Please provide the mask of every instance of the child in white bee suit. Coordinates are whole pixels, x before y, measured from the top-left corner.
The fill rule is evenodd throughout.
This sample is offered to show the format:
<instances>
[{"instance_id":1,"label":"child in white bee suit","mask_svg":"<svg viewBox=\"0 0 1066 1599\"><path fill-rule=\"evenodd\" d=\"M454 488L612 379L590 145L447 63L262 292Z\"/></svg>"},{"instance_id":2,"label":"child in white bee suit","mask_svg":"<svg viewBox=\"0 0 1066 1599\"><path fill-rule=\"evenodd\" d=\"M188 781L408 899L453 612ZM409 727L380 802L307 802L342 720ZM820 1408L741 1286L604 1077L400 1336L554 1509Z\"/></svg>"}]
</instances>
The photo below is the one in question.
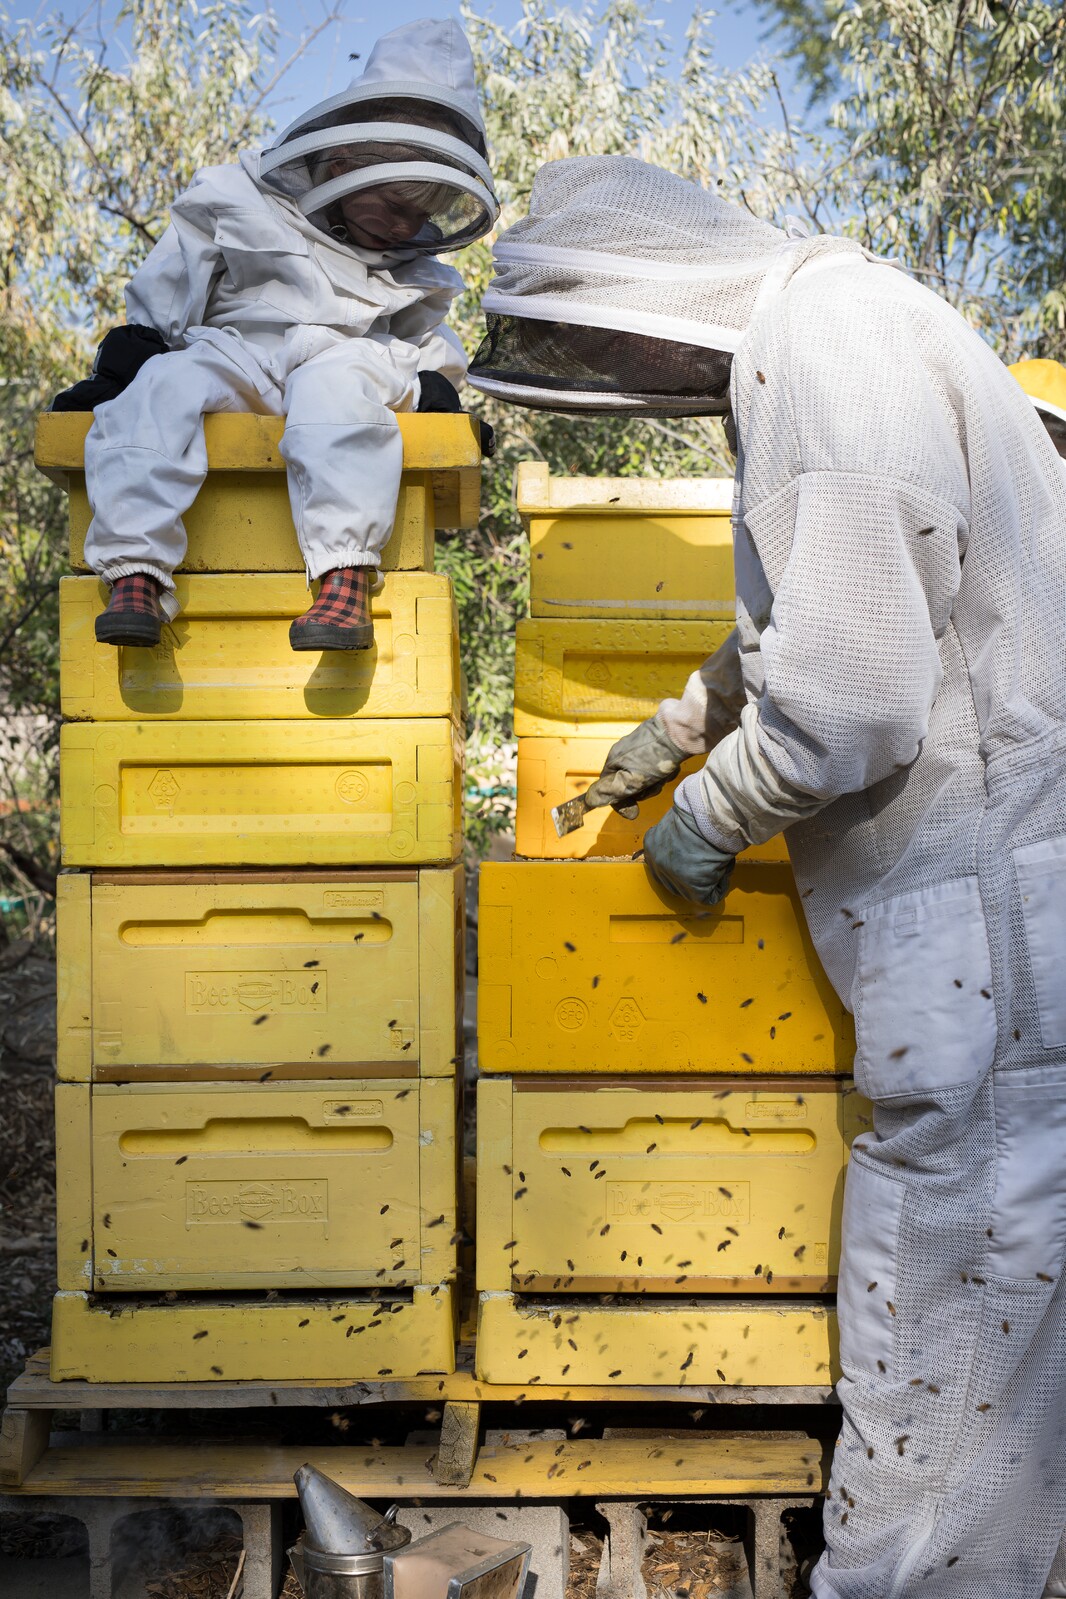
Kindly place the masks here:
<instances>
[{"instance_id":1,"label":"child in white bee suit","mask_svg":"<svg viewBox=\"0 0 1066 1599\"><path fill-rule=\"evenodd\" d=\"M170 349L146 361L125 391L97 408L85 449L87 484L94 515L86 540L86 560L111 587L110 603L97 622L97 638L113 645L153 645L177 608L172 575L187 549L183 519L206 474L204 413L247 412L286 417L281 452L286 462L293 516L309 583L320 580L319 596L289 630L294 650L365 649L373 642L370 601L379 555L392 529L403 461L397 413L415 410L435 388L449 397L466 372L466 355L444 321L463 281L435 256L485 234L498 216L468 41L451 20L423 20L400 27L376 43L360 78L299 118L264 152L242 154L238 164L204 169L172 206L170 226L125 291L128 321L154 331Z\"/></svg>"}]
</instances>

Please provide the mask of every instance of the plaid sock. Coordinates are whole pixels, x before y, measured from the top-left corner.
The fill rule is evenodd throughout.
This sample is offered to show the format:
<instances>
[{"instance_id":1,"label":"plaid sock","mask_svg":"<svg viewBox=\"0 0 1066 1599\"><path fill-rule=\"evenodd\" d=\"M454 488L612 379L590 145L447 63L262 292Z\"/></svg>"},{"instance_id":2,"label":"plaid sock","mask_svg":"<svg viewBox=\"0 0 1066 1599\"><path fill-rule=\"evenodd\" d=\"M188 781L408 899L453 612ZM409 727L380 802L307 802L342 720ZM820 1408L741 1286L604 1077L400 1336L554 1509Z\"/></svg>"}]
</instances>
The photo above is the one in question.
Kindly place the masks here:
<instances>
[{"instance_id":1,"label":"plaid sock","mask_svg":"<svg viewBox=\"0 0 1066 1599\"><path fill-rule=\"evenodd\" d=\"M370 572L368 568L339 568L326 573L321 578L319 595L297 624L309 622L347 627L365 624L371 620L369 598Z\"/></svg>"},{"instance_id":2,"label":"plaid sock","mask_svg":"<svg viewBox=\"0 0 1066 1599\"><path fill-rule=\"evenodd\" d=\"M139 614L157 618L160 614L159 597L161 586L157 579L147 573L135 573L117 578L113 585L107 609L110 614L122 613L126 615Z\"/></svg>"}]
</instances>

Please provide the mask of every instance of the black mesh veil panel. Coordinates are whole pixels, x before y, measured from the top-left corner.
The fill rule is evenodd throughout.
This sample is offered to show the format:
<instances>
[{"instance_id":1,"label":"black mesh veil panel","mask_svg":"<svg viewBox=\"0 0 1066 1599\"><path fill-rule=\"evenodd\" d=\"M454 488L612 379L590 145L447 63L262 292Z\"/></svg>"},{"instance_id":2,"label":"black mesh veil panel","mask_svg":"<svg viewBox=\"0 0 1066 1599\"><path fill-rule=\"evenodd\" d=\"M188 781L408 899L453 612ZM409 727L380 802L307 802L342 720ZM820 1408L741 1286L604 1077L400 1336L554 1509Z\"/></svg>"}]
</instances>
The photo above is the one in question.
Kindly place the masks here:
<instances>
[{"instance_id":1,"label":"black mesh veil panel","mask_svg":"<svg viewBox=\"0 0 1066 1599\"><path fill-rule=\"evenodd\" d=\"M561 322L487 313L487 332L471 363L470 381L505 399L510 386L517 403L558 410L721 415L728 409L731 355L707 348L646 335Z\"/></svg>"}]
</instances>

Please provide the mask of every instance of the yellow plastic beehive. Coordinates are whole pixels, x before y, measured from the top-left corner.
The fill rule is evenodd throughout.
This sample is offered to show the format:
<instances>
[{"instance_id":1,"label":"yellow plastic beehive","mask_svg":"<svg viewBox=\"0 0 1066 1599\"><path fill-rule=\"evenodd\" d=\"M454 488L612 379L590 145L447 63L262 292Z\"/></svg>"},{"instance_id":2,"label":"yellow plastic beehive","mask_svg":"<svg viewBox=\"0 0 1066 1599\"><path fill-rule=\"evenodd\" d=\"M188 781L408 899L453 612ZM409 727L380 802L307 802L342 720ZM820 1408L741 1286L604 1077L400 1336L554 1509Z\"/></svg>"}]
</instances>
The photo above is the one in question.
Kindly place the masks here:
<instances>
[{"instance_id":1,"label":"yellow plastic beehive","mask_svg":"<svg viewBox=\"0 0 1066 1599\"><path fill-rule=\"evenodd\" d=\"M217 1079L244 1080L378 1075L452 1076L461 1050L461 1012L464 972L462 868L415 871L319 872L61 874L57 884L58 1070L61 1080Z\"/></svg>"},{"instance_id":2,"label":"yellow plastic beehive","mask_svg":"<svg viewBox=\"0 0 1066 1599\"><path fill-rule=\"evenodd\" d=\"M182 1296L170 1303L157 1296L95 1296L79 1291L58 1292L52 1303L51 1379L133 1383L247 1381L318 1383L346 1383L454 1371L456 1300L453 1284L444 1283L370 1297L336 1291L303 1297L298 1292L271 1299L258 1295Z\"/></svg>"},{"instance_id":3,"label":"yellow plastic beehive","mask_svg":"<svg viewBox=\"0 0 1066 1599\"><path fill-rule=\"evenodd\" d=\"M586 620L552 621L535 619L519 622L516 633L515 686L515 732L520 736L579 736L616 739L653 713L664 698L680 696L688 678L729 635L733 623Z\"/></svg>"},{"instance_id":4,"label":"yellow plastic beehive","mask_svg":"<svg viewBox=\"0 0 1066 1599\"><path fill-rule=\"evenodd\" d=\"M530 604L533 617L605 617L732 620L734 605L733 551L730 518L733 485L730 479L676 479L668 480L552 477L544 462L522 462L517 471L517 506L529 534L531 551Z\"/></svg>"},{"instance_id":5,"label":"yellow plastic beehive","mask_svg":"<svg viewBox=\"0 0 1066 1599\"><path fill-rule=\"evenodd\" d=\"M870 1108L848 1081L797 1078L699 1083L672 1080L559 1082L527 1078L481 1080L478 1090L478 1171L477 1287L526 1293L820 1293L834 1288L839 1255L840 1210L848 1149L854 1137L871 1126Z\"/></svg>"},{"instance_id":6,"label":"yellow plastic beehive","mask_svg":"<svg viewBox=\"0 0 1066 1599\"><path fill-rule=\"evenodd\" d=\"M484 864L480 880L478 1029L480 1066L487 1071L528 1073L843 1074L851 1070L854 1053L853 1023L826 977L809 937L789 867L759 862L737 865L729 895L715 908L698 907L660 891L639 862L525 862Z\"/></svg>"},{"instance_id":7,"label":"yellow plastic beehive","mask_svg":"<svg viewBox=\"0 0 1066 1599\"><path fill-rule=\"evenodd\" d=\"M307 609L310 599L303 577L289 574L193 575L175 580L181 613L163 629L162 642L153 649L117 648L96 643L93 624L107 603L107 587L93 578L68 578L60 582L61 693L64 716L100 721L150 718L243 720L289 718L459 717L461 690L457 619L448 578L420 573L390 573L373 602L375 646L369 651L293 652L288 643L289 623Z\"/></svg>"},{"instance_id":8,"label":"yellow plastic beehive","mask_svg":"<svg viewBox=\"0 0 1066 1599\"><path fill-rule=\"evenodd\" d=\"M476 1350L476 1375L486 1383L559 1385L572 1390L587 1385L623 1385L715 1387L826 1387L837 1378L836 1318L830 1303L797 1298L780 1302L745 1298L695 1299L620 1296L605 1304L600 1297L590 1302L558 1295L539 1296L527 1301L511 1292L483 1292L479 1297Z\"/></svg>"},{"instance_id":9,"label":"yellow plastic beehive","mask_svg":"<svg viewBox=\"0 0 1066 1599\"><path fill-rule=\"evenodd\" d=\"M631 856L642 848L644 832L664 815L672 803L676 782L666 785L661 794L641 803L637 818L630 820L606 806L587 813L583 826L560 839L550 814L553 807L586 791L601 771L614 740L607 738L523 738L517 741L516 853L522 857L550 859L577 859ZM744 853L743 859L786 861L789 855L782 834ZM706 757L698 756L685 763L681 778L700 770Z\"/></svg>"},{"instance_id":10,"label":"yellow plastic beehive","mask_svg":"<svg viewBox=\"0 0 1066 1599\"><path fill-rule=\"evenodd\" d=\"M61 735L61 843L63 864L70 866L415 865L452 862L461 849L461 740L451 720L422 718L400 720L129 723L68 723Z\"/></svg>"},{"instance_id":11,"label":"yellow plastic beehive","mask_svg":"<svg viewBox=\"0 0 1066 1599\"><path fill-rule=\"evenodd\" d=\"M284 428L282 419L247 415L211 415L204 420L210 473L184 520L190 544L180 570L208 572L304 571L291 514L285 468L278 446ZM433 569L434 528L471 527L478 523L480 485L480 442L474 421L465 415L406 415L398 418L404 442L404 469L393 532L381 555L384 569ZM84 570L84 539L91 518L84 478L84 440L93 419L88 414L48 413L38 419L35 459L38 468L67 490L71 565ZM358 482L353 479L353 498L358 495Z\"/></svg>"},{"instance_id":12,"label":"yellow plastic beehive","mask_svg":"<svg viewBox=\"0 0 1066 1599\"><path fill-rule=\"evenodd\" d=\"M456 1080L360 1078L345 1082L243 1084L61 1084L56 1088L58 1279L60 1289L98 1292L221 1289L399 1287L438 1282L455 1275Z\"/></svg>"}]
</instances>

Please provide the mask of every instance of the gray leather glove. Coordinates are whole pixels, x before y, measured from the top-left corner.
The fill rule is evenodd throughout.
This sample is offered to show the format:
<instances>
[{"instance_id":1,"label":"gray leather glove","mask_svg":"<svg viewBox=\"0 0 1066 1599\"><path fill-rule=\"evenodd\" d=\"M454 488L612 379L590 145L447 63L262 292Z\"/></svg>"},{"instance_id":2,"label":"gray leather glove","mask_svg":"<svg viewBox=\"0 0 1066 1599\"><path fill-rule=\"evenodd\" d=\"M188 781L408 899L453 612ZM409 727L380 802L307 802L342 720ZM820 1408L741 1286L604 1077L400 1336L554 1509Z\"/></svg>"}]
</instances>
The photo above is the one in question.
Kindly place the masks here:
<instances>
[{"instance_id":1,"label":"gray leather glove","mask_svg":"<svg viewBox=\"0 0 1066 1599\"><path fill-rule=\"evenodd\" d=\"M690 815L674 805L660 821L647 831L644 838L644 860L649 873L660 886L678 897L697 903L712 906L717 904L726 896L735 858L733 854L719 849L704 838Z\"/></svg>"},{"instance_id":2,"label":"gray leather glove","mask_svg":"<svg viewBox=\"0 0 1066 1599\"><path fill-rule=\"evenodd\" d=\"M653 716L616 742L609 752L601 774L588 789L586 798L589 808L610 805L622 815L635 816L637 803L660 793L665 783L675 779L687 757L669 737L657 716Z\"/></svg>"}]
</instances>

